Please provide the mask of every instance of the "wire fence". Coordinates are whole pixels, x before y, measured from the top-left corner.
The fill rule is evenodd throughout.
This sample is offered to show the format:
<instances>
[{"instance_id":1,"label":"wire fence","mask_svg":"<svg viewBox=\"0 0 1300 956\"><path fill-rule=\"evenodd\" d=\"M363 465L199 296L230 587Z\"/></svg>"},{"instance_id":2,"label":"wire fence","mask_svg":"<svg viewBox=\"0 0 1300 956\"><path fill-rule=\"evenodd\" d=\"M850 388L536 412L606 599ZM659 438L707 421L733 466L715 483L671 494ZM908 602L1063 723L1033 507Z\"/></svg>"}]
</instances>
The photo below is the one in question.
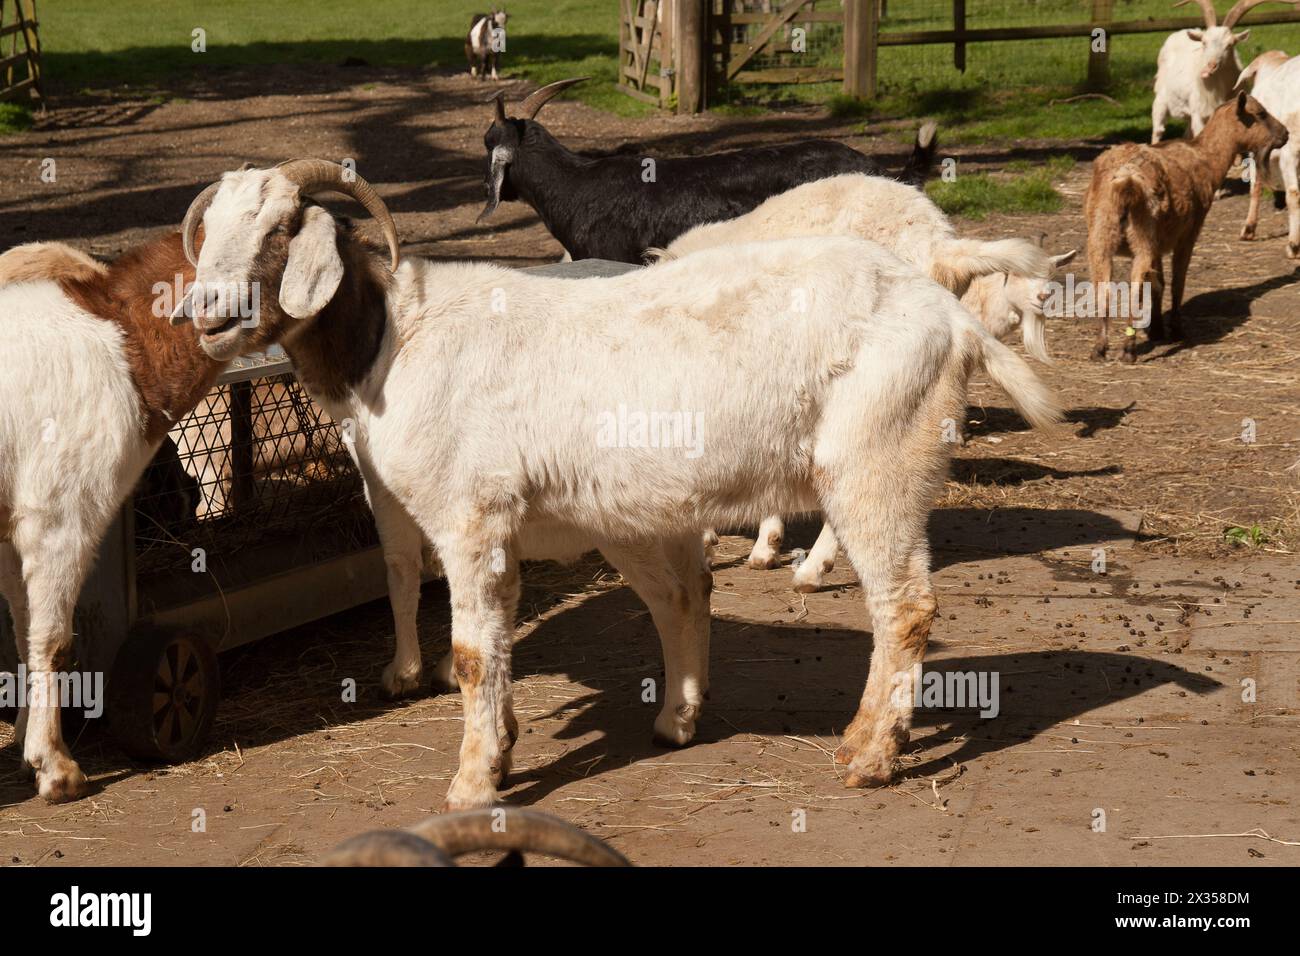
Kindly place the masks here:
<instances>
[{"instance_id":1,"label":"wire fence","mask_svg":"<svg viewBox=\"0 0 1300 956\"><path fill-rule=\"evenodd\" d=\"M1087 31L1099 17L1108 22L1139 23L1200 18L1200 9L1192 4L1175 9L1170 0L876 0L879 42L876 74L880 93L918 93L980 87L1069 89L1087 84L1095 40ZM844 46L844 0L710 0L712 70L718 82L751 83L831 82L842 78ZM1123 33L1104 37L1110 83L1115 87L1148 86L1153 82L1157 54L1170 29L1146 33ZM1077 27L1079 36L986 40L974 42L910 42L912 33L955 30L960 26L969 31L1036 28ZM1238 48L1243 64L1265 49L1300 50L1300 23L1252 25L1249 40ZM1294 15L1285 3L1262 4L1247 20ZM771 40L757 51L751 48L770 34ZM1221 0L1221 18L1232 5Z\"/></svg>"}]
</instances>

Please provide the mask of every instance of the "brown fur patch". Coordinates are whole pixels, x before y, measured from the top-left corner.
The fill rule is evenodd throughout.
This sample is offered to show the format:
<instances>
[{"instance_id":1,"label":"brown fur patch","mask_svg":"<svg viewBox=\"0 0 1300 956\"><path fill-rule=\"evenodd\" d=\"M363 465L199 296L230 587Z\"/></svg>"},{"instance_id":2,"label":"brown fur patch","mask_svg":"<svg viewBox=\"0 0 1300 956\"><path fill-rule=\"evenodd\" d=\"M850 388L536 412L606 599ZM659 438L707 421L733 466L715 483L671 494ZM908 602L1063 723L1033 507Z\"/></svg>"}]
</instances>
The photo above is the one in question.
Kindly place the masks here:
<instances>
[{"instance_id":1,"label":"brown fur patch","mask_svg":"<svg viewBox=\"0 0 1300 956\"><path fill-rule=\"evenodd\" d=\"M293 360L298 378L311 393L333 400L340 399L367 375L377 357L387 326L385 291L392 277L372 252L353 237L350 224L339 222L337 248L345 266L344 276L334 297L312 321L312 328L282 343ZM286 235L283 250L272 250L263 256L268 265L262 288L278 290L288 256ZM280 313L277 298L266 336L269 341L279 341L293 330L293 324L303 322Z\"/></svg>"},{"instance_id":2,"label":"brown fur patch","mask_svg":"<svg viewBox=\"0 0 1300 956\"><path fill-rule=\"evenodd\" d=\"M201 351L192 325L172 326L167 315L152 314L159 297L153 286L162 282L174 289L179 275L182 289L194 280L194 269L185 258L178 232L157 240L131 249L107 267L106 274L59 279L59 283L66 295L83 310L119 326L125 338L126 353L145 419L145 439L152 443L160 441L178 420L190 411L214 383L221 368Z\"/></svg>"},{"instance_id":3,"label":"brown fur patch","mask_svg":"<svg viewBox=\"0 0 1300 956\"><path fill-rule=\"evenodd\" d=\"M453 645L453 659L455 672L462 688L479 686L483 679L483 664L480 656L476 650Z\"/></svg>"},{"instance_id":4,"label":"brown fur patch","mask_svg":"<svg viewBox=\"0 0 1300 956\"><path fill-rule=\"evenodd\" d=\"M899 632L899 641L902 648L920 657L924 654L932 624L937 612L937 603L932 595L921 596L915 603L904 605L900 612L902 620Z\"/></svg>"}]
</instances>

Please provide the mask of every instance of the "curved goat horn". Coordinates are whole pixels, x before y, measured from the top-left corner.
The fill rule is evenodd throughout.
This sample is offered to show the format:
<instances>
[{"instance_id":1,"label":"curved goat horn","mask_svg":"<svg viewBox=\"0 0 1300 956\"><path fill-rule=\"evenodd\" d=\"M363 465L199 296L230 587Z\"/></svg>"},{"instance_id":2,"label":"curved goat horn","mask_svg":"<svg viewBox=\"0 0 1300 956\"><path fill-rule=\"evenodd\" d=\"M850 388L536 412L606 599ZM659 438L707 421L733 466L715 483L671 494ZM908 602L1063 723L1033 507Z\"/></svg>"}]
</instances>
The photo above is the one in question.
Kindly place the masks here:
<instances>
[{"instance_id":1,"label":"curved goat horn","mask_svg":"<svg viewBox=\"0 0 1300 956\"><path fill-rule=\"evenodd\" d=\"M526 119L534 119L544 105L561 92L569 87L585 81L591 77L579 77L556 81L535 91L526 98L521 105L519 113Z\"/></svg>"},{"instance_id":2,"label":"curved goat horn","mask_svg":"<svg viewBox=\"0 0 1300 956\"><path fill-rule=\"evenodd\" d=\"M483 102L495 104L495 120L498 122L505 122L506 118L504 99L505 95L505 89L496 91Z\"/></svg>"},{"instance_id":3,"label":"curved goat horn","mask_svg":"<svg viewBox=\"0 0 1300 956\"><path fill-rule=\"evenodd\" d=\"M220 185L219 181L204 188L192 202L186 213L181 226L184 253L188 261L193 265L197 266L197 255L194 248L194 242L205 211L211 203Z\"/></svg>"},{"instance_id":4,"label":"curved goat horn","mask_svg":"<svg viewBox=\"0 0 1300 956\"><path fill-rule=\"evenodd\" d=\"M371 184L354 172L344 175L345 167L329 161L316 159L301 159L285 162L277 167L281 174L298 186L301 195L308 196L318 192L333 191L349 196L357 200L380 225L390 253L390 271L396 271L400 260L400 244L395 223L390 212Z\"/></svg>"},{"instance_id":5,"label":"curved goat horn","mask_svg":"<svg viewBox=\"0 0 1300 956\"><path fill-rule=\"evenodd\" d=\"M1196 4L1202 8L1206 28L1214 28L1217 24L1217 14L1212 4L1211 0L1195 0ZM1180 0L1172 5L1176 7L1186 5L1194 0Z\"/></svg>"},{"instance_id":6,"label":"curved goat horn","mask_svg":"<svg viewBox=\"0 0 1300 956\"><path fill-rule=\"evenodd\" d=\"M1238 0L1225 17L1223 24L1225 28L1231 28L1239 21L1244 14L1254 7L1269 0ZM1294 2L1293 7L1300 12L1300 2ZM1291 2L1291 0L1282 0L1282 2Z\"/></svg>"},{"instance_id":7,"label":"curved goat horn","mask_svg":"<svg viewBox=\"0 0 1300 956\"><path fill-rule=\"evenodd\" d=\"M329 853L322 861L322 865L333 867L450 867L455 865L447 854L428 841L410 832L397 830L365 832L345 841Z\"/></svg>"},{"instance_id":8,"label":"curved goat horn","mask_svg":"<svg viewBox=\"0 0 1300 956\"><path fill-rule=\"evenodd\" d=\"M541 853L552 857L590 866L631 866L626 858L603 842L567 823L542 813L518 808L496 807L484 809L442 814L410 828L410 832L426 839L451 858L481 849Z\"/></svg>"}]
</instances>

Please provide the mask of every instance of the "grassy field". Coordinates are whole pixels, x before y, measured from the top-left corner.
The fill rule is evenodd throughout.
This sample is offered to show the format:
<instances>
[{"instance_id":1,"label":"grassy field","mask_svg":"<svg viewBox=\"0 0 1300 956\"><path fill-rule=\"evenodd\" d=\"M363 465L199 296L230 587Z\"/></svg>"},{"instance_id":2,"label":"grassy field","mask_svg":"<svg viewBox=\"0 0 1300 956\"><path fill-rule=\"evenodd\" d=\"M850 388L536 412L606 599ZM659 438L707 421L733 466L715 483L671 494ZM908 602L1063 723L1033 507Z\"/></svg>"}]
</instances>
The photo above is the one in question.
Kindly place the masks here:
<instances>
[{"instance_id":1,"label":"grassy field","mask_svg":"<svg viewBox=\"0 0 1300 956\"><path fill-rule=\"evenodd\" d=\"M41 8L47 77L55 91L107 91L163 94L208 72L273 63L312 65L359 57L374 65L445 69L463 67L463 38L472 12L486 8L482 0L163 0L59 0ZM951 46L881 48L881 97L869 104L844 102L837 83L776 86L735 86L716 92L720 111L755 113L787 103L814 103L876 123L926 116L939 120L948 143L1056 139L1144 139L1147 133L1154 66L1163 33L1119 36L1111 40L1112 85L1106 98L1073 99L1084 91L1089 40L1077 39L975 44L968 47L966 72L955 70ZM542 8L511 3L506 74L542 82L578 74L594 78L572 94L594 106L628 116L649 110L615 89L618 0L552 0ZM973 28L1086 21L1090 0L968 0L968 24ZM951 26L951 0L889 0L883 33ZM1266 49L1300 50L1300 25L1256 27L1240 50L1244 62ZM838 66L843 37L837 24L818 24L809 33L808 63ZM1171 15L1170 0L1115 0L1115 18L1122 20ZM192 30L206 30L207 52L191 52ZM0 127L21 125L23 118L0 113Z\"/></svg>"}]
</instances>

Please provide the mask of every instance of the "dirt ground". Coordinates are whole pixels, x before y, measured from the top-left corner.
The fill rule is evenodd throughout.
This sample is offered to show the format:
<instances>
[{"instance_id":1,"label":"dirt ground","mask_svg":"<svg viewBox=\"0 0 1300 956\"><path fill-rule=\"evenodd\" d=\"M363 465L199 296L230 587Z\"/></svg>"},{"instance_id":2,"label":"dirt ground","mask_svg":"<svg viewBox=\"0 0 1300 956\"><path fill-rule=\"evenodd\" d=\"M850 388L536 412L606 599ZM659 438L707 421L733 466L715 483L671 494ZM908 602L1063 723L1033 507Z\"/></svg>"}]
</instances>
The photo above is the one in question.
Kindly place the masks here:
<instances>
[{"instance_id":1,"label":"dirt ground","mask_svg":"<svg viewBox=\"0 0 1300 956\"><path fill-rule=\"evenodd\" d=\"M850 570L838 568L828 589L804 599L789 590L789 567L762 573L744 567L748 541L724 537L714 596L713 691L693 747L668 753L649 743L655 705L641 702L642 680L662 677L658 644L644 607L600 562L530 569L515 667L521 735L506 800L550 811L587 828L642 864L1296 864L1300 849L1246 833L1259 828L1276 840L1300 841L1297 724L1300 719L1300 574L1294 555L1299 519L1296 367L1300 271L1283 257L1283 216L1265 208L1258 243L1236 241L1246 201L1233 195L1213 209L1187 284L1187 342L1145 351L1136 366L1086 361L1093 329L1081 319L1056 319L1048 333L1056 364L1042 371L1066 399L1072 425L1061 437L1031 435L993 388L976 388L970 434L931 526L941 610L928 659L937 670L998 673L1002 712L987 720L968 710L921 709L898 784L882 791L846 791L829 757L861 691L870 649L864 605ZM133 765L94 727L74 747L98 790L77 804L49 808L33 797L9 745L0 768L0 864L307 864L351 833L413 822L438 808L455 767L461 711L457 695L381 702L377 677L391 650L391 618L380 602L222 657L226 693L208 754L188 765L159 769ZM352 160L391 205L408 251L440 259L491 258L525 266L557 259L561 251L526 207L509 204L480 224L483 88L463 78L343 68L234 74L168 102L66 102L29 134L0 138L0 249L28 240L65 240L104 257L178 222L191 198L221 170L298 155ZM668 154L827 135L902 160L902 129L869 139L814 111L750 117L620 119L559 101L543 117L552 132L578 149ZM959 224L977 236L1045 235L1054 252L1084 245L1081 199L1096 145L1077 144L1063 212ZM968 172L1060 153L1060 146L1026 143L1007 148L941 150ZM428 584L420 622L427 666L449 646L446 588ZM1223 528L1258 523L1267 537L1257 549L1229 546ZM351 676L362 690L358 704L342 703L339 682ZM795 528L786 547L809 547L816 527ZM206 810L207 832L191 832L193 810ZM41 182L43 160L54 159L56 181ZM1108 556L1104 577L1091 568L1098 549ZM1257 440L1240 439L1249 418Z\"/></svg>"}]
</instances>

